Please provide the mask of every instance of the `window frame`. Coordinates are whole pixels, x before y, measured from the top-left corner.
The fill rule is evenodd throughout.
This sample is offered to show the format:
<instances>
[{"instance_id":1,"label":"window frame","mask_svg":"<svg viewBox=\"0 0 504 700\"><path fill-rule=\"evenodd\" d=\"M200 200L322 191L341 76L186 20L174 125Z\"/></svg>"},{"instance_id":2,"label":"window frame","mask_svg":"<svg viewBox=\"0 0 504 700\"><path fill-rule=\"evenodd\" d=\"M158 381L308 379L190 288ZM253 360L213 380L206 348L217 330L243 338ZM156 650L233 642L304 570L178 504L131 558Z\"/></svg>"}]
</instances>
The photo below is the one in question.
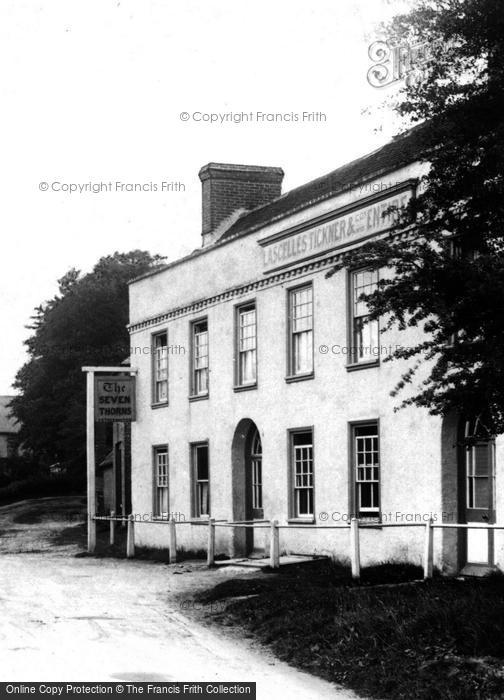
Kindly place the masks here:
<instances>
[{"instance_id":1,"label":"window frame","mask_svg":"<svg viewBox=\"0 0 504 700\"><path fill-rule=\"evenodd\" d=\"M484 512L488 511L490 522L495 522L496 502L496 444L494 438L478 438L465 445L465 512L471 511ZM483 474L478 472L476 450L482 447L488 449L487 459L490 460L490 468ZM479 505L476 483L483 479L487 480L487 484L489 503L485 505Z\"/></svg>"},{"instance_id":2,"label":"window frame","mask_svg":"<svg viewBox=\"0 0 504 700\"><path fill-rule=\"evenodd\" d=\"M286 358L287 374L285 379L288 383L310 379L313 379L315 375L314 367L315 355L314 351L315 339L315 312L314 289L313 279L285 290L287 294L286 311ZM292 304L292 300L296 292L302 291L304 289L311 289L311 303L312 307L311 314L311 370L306 372L294 373L294 364L295 360L294 347L294 340Z\"/></svg>"},{"instance_id":3,"label":"window frame","mask_svg":"<svg viewBox=\"0 0 504 700\"><path fill-rule=\"evenodd\" d=\"M249 390L257 388L258 378L258 320L256 299L255 298L245 302L241 302L234 307L234 391L236 392ZM253 306L255 313L255 381L247 383L242 383L240 375L240 359L241 355L240 346L240 314Z\"/></svg>"},{"instance_id":4,"label":"window frame","mask_svg":"<svg viewBox=\"0 0 504 700\"><path fill-rule=\"evenodd\" d=\"M169 402L169 365L168 342L168 330L166 327L165 329L157 331L151 334L151 346L152 350L151 371L151 408L157 408L167 406ZM162 335L166 336L166 381L166 399L160 400L156 400L157 392L157 384L159 383L156 377L156 363L157 359L156 348L156 339Z\"/></svg>"},{"instance_id":5,"label":"window frame","mask_svg":"<svg viewBox=\"0 0 504 700\"><path fill-rule=\"evenodd\" d=\"M357 352L357 348L354 344L354 324L355 320L354 307L354 278L359 273L371 270L371 267L360 267L356 268L352 268L347 271L347 346L349 351L347 355L347 371L351 371L380 366L380 352L368 359L360 360L356 360ZM376 321L378 347L380 347L380 329L379 318ZM380 279L380 271L376 269L378 283Z\"/></svg>"},{"instance_id":6,"label":"window frame","mask_svg":"<svg viewBox=\"0 0 504 700\"><path fill-rule=\"evenodd\" d=\"M252 509L252 515L253 519L264 519L263 484L263 455L261 435L257 426L251 439L250 450L251 491ZM258 445L260 450L254 449Z\"/></svg>"},{"instance_id":7,"label":"window frame","mask_svg":"<svg viewBox=\"0 0 504 700\"><path fill-rule=\"evenodd\" d=\"M203 316L190 321L190 325L189 329L190 335L190 348L189 359L190 363L189 382L189 400L194 401L203 400L209 398L210 368L210 358L209 353L210 349L209 338L209 325L208 316ZM195 356L195 330L198 325L206 322L207 330L207 363L206 367L207 377L207 385L206 392L196 393L196 377Z\"/></svg>"},{"instance_id":8,"label":"window frame","mask_svg":"<svg viewBox=\"0 0 504 700\"><path fill-rule=\"evenodd\" d=\"M169 447L167 443L161 443L152 446L153 483L153 506L152 510L154 519L163 520L169 519L170 511L170 475L169 470L170 462ZM164 454L166 454L166 486L158 486L158 466L157 457L161 450L164 450ZM158 503L158 493L160 488L165 488L167 492L167 498L168 510L164 518L164 514L159 512Z\"/></svg>"},{"instance_id":9,"label":"window frame","mask_svg":"<svg viewBox=\"0 0 504 700\"><path fill-rule=\"evenodd\" d=\"M366 420L352 421L348 423L349 429L349 496L350 506L349 511L353 517L368 522L374 522L380 524L382 520L383 507L382 500L382 460L381 443L380 422L379 418L371 418ZM356 468L356 429L375 426L378 443L378 511L360 511L358 503L358 486Z\"/></svg>"},{"instance_id":10,"label":"window frame","mask_svg":"<svg viewBox=\"0 0 504 700\"><path fill-rule=\"evenodd\" d=\"M208 520L211 516L211 491L210 468L210 457L209 440L202 440L204 441L190 442L190 449L191 481L191 518L197 520ZM206 482L208 485L208 513L204 514L200 513L199 504L199 497L198 484L206 481L197 479L197 461L196 459L197 451L204 447L207 451L208 475Z\"/></svg>"},{"instance_id":11,"label":"window frame","mask_svg":"<svg viewBox=\"0 0 504 700\"><path fill-rule=\"evenodd\" d=\"M316 510L316 490L315 467L315 430L314 425L287 429L287 436L288 460L289 513L288 522L296 523L300 522L307 523L314 523ZM294 436L302 433L311 433L311 456L312 466L311 479L312 483L311 487L313 511L312 514L301 515L297 514L296 499L295 472L294 443Z\"/></svg>"}]
</instances>

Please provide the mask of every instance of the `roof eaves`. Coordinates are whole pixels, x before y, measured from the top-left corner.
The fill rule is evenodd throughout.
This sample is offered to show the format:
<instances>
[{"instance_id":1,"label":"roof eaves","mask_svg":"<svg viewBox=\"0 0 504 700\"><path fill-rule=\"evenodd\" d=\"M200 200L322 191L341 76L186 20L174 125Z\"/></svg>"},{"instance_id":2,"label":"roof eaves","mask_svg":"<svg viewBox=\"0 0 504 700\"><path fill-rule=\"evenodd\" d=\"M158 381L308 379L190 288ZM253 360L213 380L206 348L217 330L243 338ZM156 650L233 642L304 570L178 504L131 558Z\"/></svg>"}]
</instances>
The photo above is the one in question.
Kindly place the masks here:
<instances>
[{"instance_id":1,"label":"roof eaves","mask_svg":"<svg viewBox=\"0 0 504 700\"><path fill-rule=\"evenodd\" d=\"M400 134L384 145L325 174L293 189L268 203L242 213L231 227L213 244L196 249L189 254L170 263L147 272L131 280L128 284L132 284L160 273L225 244L254 232L264 226L278 221L300 211L351 189L358 185L363 184L381 175L392 172L408 162L413 163L415 159L404 157L394 161L380 168L367 172L361 177L357 177L336 191L330 190L320 195L298 203L288 209L284 210L273 216L267 222L261 221L232 233L233 227L250 216L279 203L284 199L295 197L296 193L312 187L318 182L326 181L340 170L349 169L384 151L390 150L400 142L406 139L423 125L418 125Z\"/></svg>"}]
</instances>

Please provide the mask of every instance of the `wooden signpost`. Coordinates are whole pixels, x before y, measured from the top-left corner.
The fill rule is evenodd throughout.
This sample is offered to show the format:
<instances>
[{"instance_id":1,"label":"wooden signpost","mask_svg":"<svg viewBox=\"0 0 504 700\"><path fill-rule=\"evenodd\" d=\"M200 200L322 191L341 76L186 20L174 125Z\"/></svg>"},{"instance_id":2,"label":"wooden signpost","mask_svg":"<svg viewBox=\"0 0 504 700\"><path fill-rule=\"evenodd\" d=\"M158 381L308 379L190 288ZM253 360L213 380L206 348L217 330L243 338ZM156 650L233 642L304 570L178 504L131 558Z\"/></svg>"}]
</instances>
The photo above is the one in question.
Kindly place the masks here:
<instances>
[{"instance_id":1,"label":"wooden signpost","mask_svg":"<svg viewBox=\"0 0 504 700\"><path fill-rule=\"evenodd\" d=\"M96 499L95 420L99 422L130 422L135 420L135 381L136 370L126 367L98 367L83 367L82 371L87 373L87 393L86 412L87 434L86 444L87 450L87 518L88 522L87 537L87 544L88 552L94 552L96 545Z\"/></svg>"}]
</instances>

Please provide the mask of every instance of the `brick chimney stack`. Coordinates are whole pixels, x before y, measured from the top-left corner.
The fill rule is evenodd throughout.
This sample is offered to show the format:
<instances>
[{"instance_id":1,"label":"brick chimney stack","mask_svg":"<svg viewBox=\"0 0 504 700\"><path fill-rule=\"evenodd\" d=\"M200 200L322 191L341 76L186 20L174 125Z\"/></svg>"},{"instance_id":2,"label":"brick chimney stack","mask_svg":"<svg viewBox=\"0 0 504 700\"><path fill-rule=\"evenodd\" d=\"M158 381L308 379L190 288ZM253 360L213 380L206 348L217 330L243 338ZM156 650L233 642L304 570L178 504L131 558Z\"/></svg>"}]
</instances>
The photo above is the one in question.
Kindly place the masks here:
<instances>
[{"instance_id":1,"label":"brick chimney stack","mask_svg":"<svg viewBox=\"0 0 504 700\"><path fill-rule=\"evenodd\" d=\"M234 213L245 210L249 210L261 205L268 203L281 195L281 187L284 174L283 169L276 167L256 166L214 163L209 163L200 170L199 175L202 185L202 225L203 247L212 243L219 237L214 235L220 224Z\"/></svg>"}]
</instances>

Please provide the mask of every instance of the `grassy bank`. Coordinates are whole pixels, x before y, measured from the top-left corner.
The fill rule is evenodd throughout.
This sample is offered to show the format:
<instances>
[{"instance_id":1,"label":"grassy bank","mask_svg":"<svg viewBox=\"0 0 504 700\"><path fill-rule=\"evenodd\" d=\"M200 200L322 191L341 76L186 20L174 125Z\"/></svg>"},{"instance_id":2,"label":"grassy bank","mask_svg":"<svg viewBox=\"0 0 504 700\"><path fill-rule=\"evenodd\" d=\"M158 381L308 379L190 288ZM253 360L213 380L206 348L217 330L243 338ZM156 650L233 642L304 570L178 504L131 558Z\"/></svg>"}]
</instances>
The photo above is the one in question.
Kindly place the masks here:
<instances>
[{"instance_id":1,"label":"grassy bank","mask_svg":"<svg viewBox=\"0 0 504 700\"><path fill-rule=\"evenodd\" d=\"M84 489L75 484L75 479L67 475L58 476L42 475L37 475L12 481L7 484L0 486L0 506L6 505L27 499L36 499L46 497L68 496L84 494Z\"/></svg>"},{"instance_id":2,"label":"grassy bank","mask_svg":"<svg viewBox=\"0 0 504 700\"><path fill-rule=\"evenodd\" d=\"M326 565L315 568L299 569L264 578L243 578L226 581L200 597L205 602L230 600L224 611L211 615L220 624L241 626L262 642L270 646L279 658L328 680L345 685L368 697L385 698L449 698L466 699L504 697L504 578L498 575L485 580L460 581L437 578L427 583L406 583L420 574L414 567L376 567L363 573L364 585L353 586L345 570ZM373 585L388 581L404 581L403 585Z\"/></svg>"}]
</instances>

